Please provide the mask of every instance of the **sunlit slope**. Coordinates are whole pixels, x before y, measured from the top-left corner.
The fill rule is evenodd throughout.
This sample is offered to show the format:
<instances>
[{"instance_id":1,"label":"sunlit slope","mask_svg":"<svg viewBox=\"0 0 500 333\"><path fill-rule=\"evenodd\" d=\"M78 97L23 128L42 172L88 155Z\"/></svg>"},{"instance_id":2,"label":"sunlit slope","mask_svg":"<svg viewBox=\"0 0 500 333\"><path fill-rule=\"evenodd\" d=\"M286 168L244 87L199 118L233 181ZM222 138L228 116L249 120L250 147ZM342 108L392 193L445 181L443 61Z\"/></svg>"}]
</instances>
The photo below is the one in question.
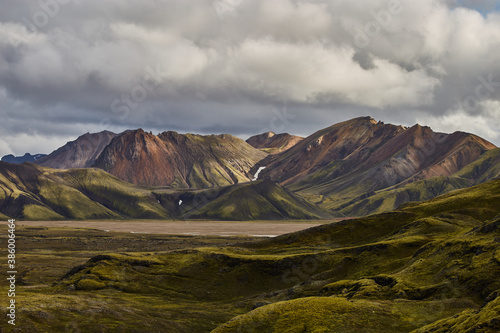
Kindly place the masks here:
<instances>
[{"instance_id":1,"label":"sunlit slope","mask_svg":"<svg viewBox=\"0 0 500 333\"><path fill-rule=\"evenodd\" d=\"M32 164L15 165L6 163L0 163L0 198L2 214L11 217L32 220L85 219L131 218L168 218L166 212L150 192L121 181L102 170L94 169L72 169L63 171L36 166Z\"/></svg>"},{"instance_id":2,"label":"sunlit slope","mask_svg":"<svg viewBox=\"0 0 500 333\"><path fill-rule=\"evenodd\" d=\"M331 217L331 215L286 189L268 180L264 180L203 190L175 189L168 187L141 187L122 181L102 170L93 168L61 170L52 169L29 164L18 165L4 163L0 165L0 213L7 217L30 220L93 219L182 219L249 220L318 219Z\"/></svg>"}]
</instances>

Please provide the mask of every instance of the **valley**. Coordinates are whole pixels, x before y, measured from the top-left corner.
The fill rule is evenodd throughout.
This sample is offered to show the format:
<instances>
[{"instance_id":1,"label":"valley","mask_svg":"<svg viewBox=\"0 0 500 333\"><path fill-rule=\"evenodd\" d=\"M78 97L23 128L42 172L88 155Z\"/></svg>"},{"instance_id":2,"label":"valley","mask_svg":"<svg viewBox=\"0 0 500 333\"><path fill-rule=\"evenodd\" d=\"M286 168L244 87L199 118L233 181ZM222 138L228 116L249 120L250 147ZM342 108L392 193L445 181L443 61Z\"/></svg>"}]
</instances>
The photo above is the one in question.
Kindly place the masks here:
<instances>
[{"instance_id":1,"label":"valley","mask_svg":"<svg viewBox=\"0 0 500 333\"><path fill-rule=\"evenodd\" d=\"M16 224L28 227L61 228L61 227L99 230L102 234L106 232L123 232L147 234L181 235L224 236L222 237L235 236L274 237L288 233L299 231L326 223L330 223L330 220L324 221L320 224L316 222L306 221L289 221L283 222L261 221L244 222L200 221L166 221L160 220L156 221L152 220L130 221L112 221L104 220L102 221L67 221L18 221ZM8 222L0 222L0 225L5 224Z\"/></svg>"}]
</instances>

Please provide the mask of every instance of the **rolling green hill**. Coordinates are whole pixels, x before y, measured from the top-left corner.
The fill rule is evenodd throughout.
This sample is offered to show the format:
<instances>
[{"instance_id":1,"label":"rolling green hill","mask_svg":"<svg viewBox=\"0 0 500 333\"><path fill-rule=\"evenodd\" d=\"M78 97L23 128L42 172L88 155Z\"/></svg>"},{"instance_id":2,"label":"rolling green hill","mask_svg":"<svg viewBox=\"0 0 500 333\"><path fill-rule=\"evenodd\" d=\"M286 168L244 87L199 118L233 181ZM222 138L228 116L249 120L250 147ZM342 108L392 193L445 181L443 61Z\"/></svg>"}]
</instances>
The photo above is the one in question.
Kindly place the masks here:
<instances>
[{"instance_id":1,"label":"rolling green hill","mask_svg":"<svg viewBox=\"0 0 500 333\"><path fill-rule=\"evenodd\" d=\"M150 191L132 185L124 182L99 169L72 169L63 171L37 166L33 164L26 164L17 165L0 162L0 210L4 215L15 218L28 220L95 219L150 218L169 218L168 213L157 201Z\"/></svg>"},{"instance_id":2,"label":"rolling green hill","mask_svg":"<svg viewBox=\"0 0 500 333\"><path fill-rule=\"evenodd\" d=\"M319 219L332 217L331 215L297 195L270 181L265 180L203 190L177 189L166 187L142 187L124 182L100 169L89 168L83 169L57 170L29 164L16 165L0 162L0 214L6 217L28 220L51 220L72 219L77 220L96 219L198 219L233 220Z\"/></svg>"},{"instance_id":3,"label":"rolling green hill","mask_svg":"<svg viewBox=\"0 0 500 333\"><path fill-rule=\"evenodd\" d=\"M185 218L206 219L239 220L264 220L287 219L312 219L331 218L331 215L297 195L290 191L269 180L260 180L254 182L236 185L229 188L202 207L188 211L184 216Z\"/></svg>"},{"instance_id":4,"label":"rolling green hill","mask_svg":"<svg viewBox=\"0 0 500 333\"><path fill-rule=\"evenodd\" d=\"M167 329L171 332L346 332L497 332L500 328L500 204L500 179L454 192L425 202L408 204L393 212L337 222L274 238L223 247L208 247L179 251L147 253L109 253L97 256L71 269L51 287L23 295L22 311L26 316L21 325L55 329L75 320L66 309L76 309L74 303L97 307L89 320L80 320L77 329L113 332L124 326L130 331L139 330L151 332ZM49 316L50 323L36 319ZM138 318L147 318L144 324L139 324Z\"/></svg>"}]
</instances>

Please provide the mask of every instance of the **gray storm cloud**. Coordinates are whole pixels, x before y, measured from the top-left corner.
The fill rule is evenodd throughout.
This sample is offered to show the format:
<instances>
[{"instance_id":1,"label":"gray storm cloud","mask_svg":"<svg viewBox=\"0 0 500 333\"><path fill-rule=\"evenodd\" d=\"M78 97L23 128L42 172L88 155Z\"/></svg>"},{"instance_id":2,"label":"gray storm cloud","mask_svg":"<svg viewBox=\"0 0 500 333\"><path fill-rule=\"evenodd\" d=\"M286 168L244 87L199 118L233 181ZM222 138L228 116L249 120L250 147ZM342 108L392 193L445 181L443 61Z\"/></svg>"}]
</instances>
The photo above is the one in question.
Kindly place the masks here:
<instances>
[{"instance_id":1,"label":"gray storm cloud","mask_svg":"<svg viewBox=\"0 0 500 333\"><path fill-rule=\"evenodd\" d=\"M473 132L498 144L500 140L500 58L500 15L493 1L390 0L350 1L233 0L153 1L109 0L105 1L43 0L39 2L2 0L0 18L0 113L4 121L0 125L0 154L29 152L46 153L83 133L107 129L116 131L140 127L159 131L172 129L184 132L224 132L244 136L267 130L284 131L305 135L338 121L361 115L371 115L380 120L408 125L420 122L442 131L464 130Z\"/></svg>"}]
</instances>

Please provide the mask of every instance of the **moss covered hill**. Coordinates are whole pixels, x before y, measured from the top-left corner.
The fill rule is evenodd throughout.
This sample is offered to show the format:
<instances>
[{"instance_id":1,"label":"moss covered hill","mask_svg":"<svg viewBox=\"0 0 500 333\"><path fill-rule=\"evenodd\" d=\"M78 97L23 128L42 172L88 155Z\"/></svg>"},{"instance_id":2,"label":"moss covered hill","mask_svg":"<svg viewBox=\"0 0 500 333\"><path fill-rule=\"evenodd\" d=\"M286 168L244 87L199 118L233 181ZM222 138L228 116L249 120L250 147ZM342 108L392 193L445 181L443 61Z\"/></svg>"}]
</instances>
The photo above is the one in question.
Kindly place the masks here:
<instances>
[{"instance_id":1,"label":"moss covered hill","mask_svg":"<svg viewBox=\"0 0 500 333\"><path fill-rule=\"evenodd\" d=\"M21 294L19 311L24 314L18 328L64 329L70 322L74 330L113 332L155 331L182 332L384 332L499 332L500 326L500 179L416 204L409 204L394 212L328 224L299 232L254 242L222 247L207 247L181 251L146 253L109 253L97 256L73 268L52 286ZM85 317L75 317L74 313L83 313Z\"/></svg>"},{"instance_id":2,"label":"moss covered hill","mask_svg":"<svg viewBox=\"0 0 500 333\"><path fill-rule=\"evenodd\" d=\"M0 212L5 216L21 219L32 220L89 219L130 218L169 218L169 213L157 201L151 191L126 183L99 169L72 169L64 171L42 167L27 163L17 165L0 162Z\"/></svg>"},{"instance_id":3,"label":"moss covered hill","mask_svg":"<svg viewBox=\"0 0 500 333\"><path fill-rule=\"evenodd\" d=\"M26 163L19 165L0 162L0 216L28 220L93 219L122 219L133 218L156 219L188 219L245 220L297 219L316 219L332 217L329 214L297 195L270 181L266 180L204 190L178 190L171 188L145 188L124 182L102 170L90 168L84 169L57 170Z\"/></svg>"},{"instance_id":4,"label":"moss covered hill","mask_svg":"<svg viewBox=\"0 0 500 333\"><path fill-rule=\"evenodd\" d=\"M333 217L315 205L310 203L306 200L269 180L260 180L254 182L236 185L224 189L217 193L210 191L206 191L207 203L201 207L186 211L183 218L206 219L239 220L264 220L287 219L314 219L329 218ZM203 195L203 191L199 194Z\"/></svg>"},{"instance_id":5,"label":"moss covered hill","mask_svg":"<svg viewBox=\"0 0 500 333\"><path fill-rule=\"evenodd\" d=\"M174 132L164 132L157 136L139 129L125 132L114 138L101 154L93 166L104 170L123 180L135 184L153 186L171 186L179 188L207 188L228 185L248 181L252 178L249 170L267 154L254 148L242 140L230 135L210 135L206 136L191 134L181 134Z\"/></svg>"},{"instance_id":6,"label":"moss covered hill","mask_svg":"<svg viewBox=\"0 0 500 333\"><path fill-rule=\"evenodd\" d=\"M500 328L500 214L500 179L491 182L447 195L419 204L409 205L395 212L314 228L254 245L257 252L286 253L301 251L301 263L282 275L291 286L278 291L264 293L253 298L262 306L234 319L214 330L218 333L246 331L271 332L438 332L498 332ZM314 246L323 249L312 254Z\"/></svg>"}]
</instances>

